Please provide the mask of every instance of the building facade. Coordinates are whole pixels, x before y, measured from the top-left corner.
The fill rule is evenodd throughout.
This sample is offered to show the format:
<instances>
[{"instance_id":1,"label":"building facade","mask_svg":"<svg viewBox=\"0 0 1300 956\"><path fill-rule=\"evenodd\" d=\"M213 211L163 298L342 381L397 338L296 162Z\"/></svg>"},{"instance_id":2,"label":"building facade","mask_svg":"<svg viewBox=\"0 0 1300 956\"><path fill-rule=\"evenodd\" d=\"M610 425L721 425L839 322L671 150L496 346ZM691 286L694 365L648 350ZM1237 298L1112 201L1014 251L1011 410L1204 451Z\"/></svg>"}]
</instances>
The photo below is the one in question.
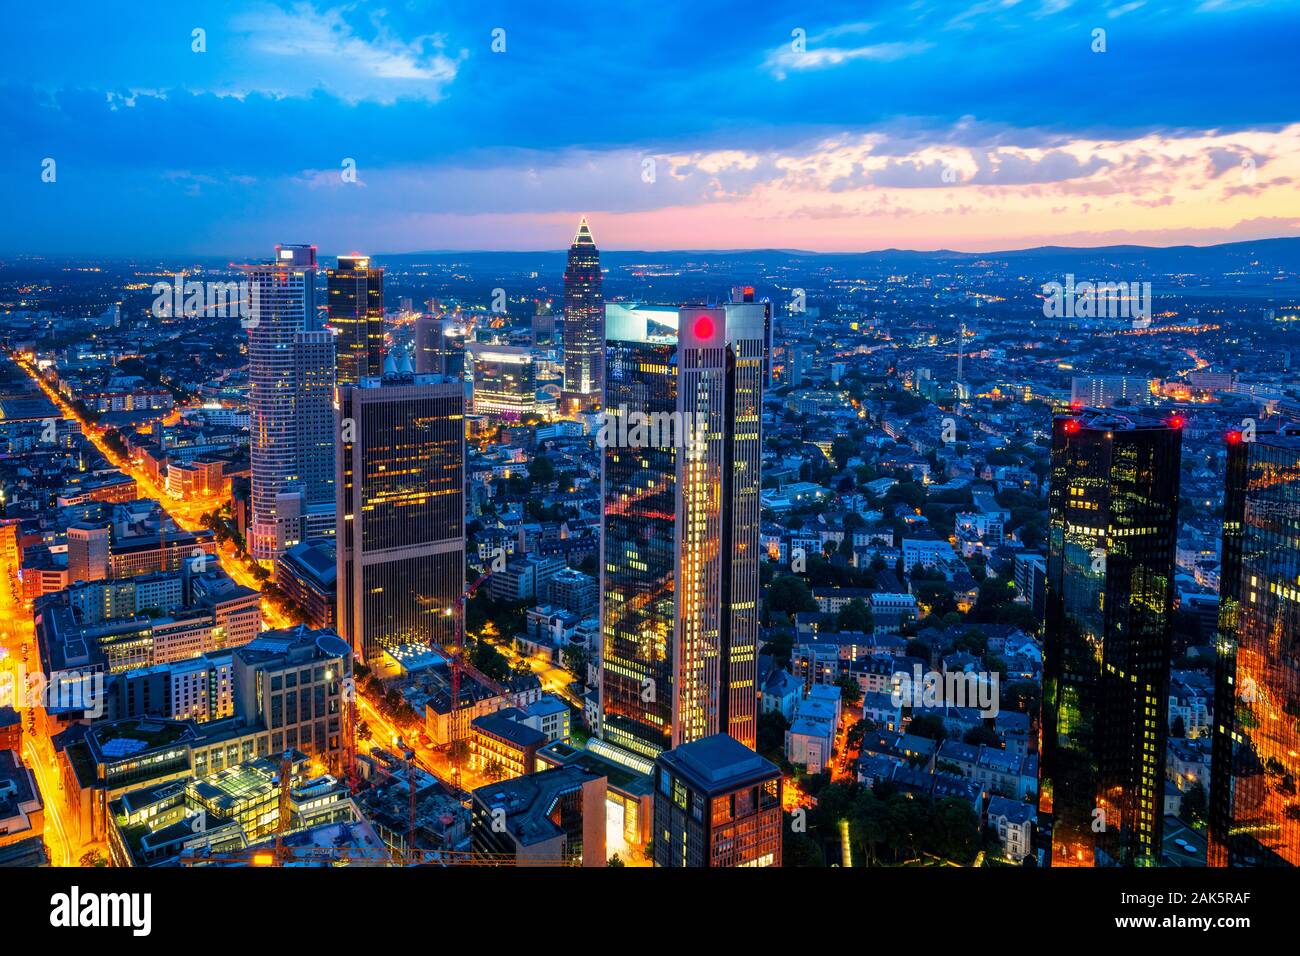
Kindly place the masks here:
<instances>
[{"instance_id":1,"label":"building facade","mask_svg":"<svg viewBox=\"0 0 1300 956\"><path fill-rule=\"evenodd\" d=\"M472 359L473 399L474 413L504 420L515 420L537 411L537 375L532 353L529 348L473 343L466 347Z\"/></svg>"},{"instance_id":2,"label":"building facade","mask_svg":"<svg viewBox=\"0 0 1300 956\"><path fill-rule=\"evenodd\" d=\"M1048 834L1046 863L1059 866L1152 865L1160 863L1167 728L1163 717L1169 677L1181 440L1178 423L1084 410L1054 419L1051 452L1042 723L1040 820Z\"/></svg>"},{"instance_id":3,"label":"building facade","mask_svg":"<svg viewBox=\"0 0 1300 956\"><path fill-rule=\"evenodd\" d=\"M648 758L682 743L724 731L751 748L756 741L760 445L764 311L761 303L740 303L717 308L610 305L607 320L606 420L597 442L603 446L601 738L611 746Z\"/></svg>"},{"instance_id":4,"label":"building facade","mask_svg":"<svg viewBox=\"0 0 1300 956\"><path fill-rule=\"evenodd\" d=\"M1300 683L1295 664L1295 643L1300 637L1300 424L1245 438L1239 431L1228 435L1217 669L1213 721L1208 863L1212 866L1294 866L1300 863L1300 814L1296 813L1294 779L1300 768L1300 728Z\"/></svg>"},{"instance_id":5,"label":"building facade","mask_svg":"<svg viewBox=\"0 0 1300 956\"><path fill-rule=\"evenodd\" d=\"M782 859L782 780L779 768L726 734L716 734L666 751L656 758L653 832L655 865L662 867L780 867Z\"/></svg>"},{"instance_id":6,"label":"building facade","mask_svg":"<svg viewBox=\"0 0 1300 956\"><path fill-rule=\"evenodd\" d=\"M381 375L384 340L384 268L371 265L369 256L339 256L336 269L327 270L327 305L329 326L336 334L336 383L341 386L355 384L362 378Z\"/></svg>"},{"instance_id":7,"label":"building facade","mask_svg":"<svg viewBox=\"0 0 1300 956\"><path fill-rule=\"evenodd\" d=\"M448 643L454 636L455 604L464 591L464 395L462 385L439 376L413 375L408 361L400 368L390 358L385 376L339 389L337 468L338 518L336 538L338 630L362 661L373 661L383 648L412 643Z\"/></svg>"},{"instance_id":8,"label":"building facade","mask_svg":"<svg viewBox=\"0 0 1300 956\"><path fill-rule=\"evenodd\" d=\"M314 532L333 532L332 448L333 444L332 397L334 381L334 346L332 334L319 328L315 287L316 251L314 246L288 245L277 247L277 257L269 264L246 267L251 299L248 319L249 351L252 513L248 536L251 555L259 561L273 562L279 554Z\"/></svg>"}]
</instances>

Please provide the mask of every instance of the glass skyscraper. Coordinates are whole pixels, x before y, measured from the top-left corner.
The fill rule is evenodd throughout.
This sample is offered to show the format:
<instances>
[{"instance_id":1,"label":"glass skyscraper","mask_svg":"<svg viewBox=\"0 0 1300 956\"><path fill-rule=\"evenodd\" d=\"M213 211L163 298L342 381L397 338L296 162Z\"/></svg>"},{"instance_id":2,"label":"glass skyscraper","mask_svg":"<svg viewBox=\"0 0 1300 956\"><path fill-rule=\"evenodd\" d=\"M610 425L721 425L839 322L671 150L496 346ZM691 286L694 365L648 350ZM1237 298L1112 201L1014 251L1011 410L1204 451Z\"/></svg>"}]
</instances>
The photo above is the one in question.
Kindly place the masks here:
<instances>
[{"instance_id":1,"label":"glass skyscraper","mask_svg":"<svg viewBox=\"0 0 1300 956\"><path fill-rule=\"evenodd\" d=\"M336 381L338 385L356 384L362 377L381 375L384 339L384 268L371 266L368 256L339 256L336 269L327 271L327 304L329 325L336 333Z\"/></svg>"},{"instance_id":2,"label":"glass skyscraper","mask_svg":"<svg viewBox=\"0 0 1300 956\"><path fill-rule=\"evenodd\" d=\"M1167 728L1166 722L1181 447L1180 424L1102 411L1084 410L1053 420L1047 568L1047 605L1041 733L1040 823L1044 826L1046 862L1053 866L1158 865L1161 851Z\"/></svg>"},{"instance_id":3,"label":"glass skyscraper","mask_svg":"<svg viewBox=\"0 0 1300 956\"><path fill-rule=\"evenodd\" d=\"M465 369L465 331L452 320L437 314L426 314L417 319L414 331L415 370L417 374L439 374L463 380Z\"/></svg>"},{"instance_id":4,"label":"glass skyscraper","mask_svg":"<svg viewBox=\"0 0 1300 956\"><path fill-rule=\"evenodd\" d=\"M338 521L336 536L338 630L364 662L373 662L383 648L407 644L447 644L454 638L454 604L464 591L464 391L461 383L438 376L413 374L407 357L397 365L390 354L384 376L339 388L337 465Z\"/></svg>"},{"instance_id":5,"label":"glass skyscraper","mask_svg":"<svg viewBox=\"0 0 1300 956\"><path fill-rule=\"evenodd\" d=\"M762 303L736 303L721 307L661 307L615 304L607 306L605 420L600 439L603 449L601 740L647 760L674 746L722 732L752 748L756 739L756 694L760 433L764 311Z\"/></svg>"},{"instance_id":6,"label":"glass skyscraper","mask_svg":"<svg viewBox=\"0 0 1300 956\"><path fill-rule=\"evenodd\" d=\"M1294 866L1300 863L1300 794L1296 791L1300 764L1300 509L1300 424L1248 435L1236 431L1228 436L1220 597L1220 625L1212 738L1209 866Z\"/></svg>"},{"instance_id":7,"label":"glass skyscraper","mask_svg":"<svg viewBox=\"0 0 1300 956\"><path fill-rule=\"evenodd\" d=\"M564 391L566 400L573 406L584 409L592 408L599 402L604 385L604 307L599 253L585 217L583 217L568 253L568 261L564 276Z\"/></svg>"},{"instance_id":8,"label":"glass skyscraper","mask_svg":"<svg viewBox=\"0 0 1300 956\"><path fill-rule=\"evenodd\" d=\"M246 267L251 301L249 317L250 447L252 510L249 537L250 552L258 561L271 561L307 536L333 533L333 429L334 347L332 334L319 326L315 288L316 248L305 245L279 245L272 263Z\"/></svg>"}]
</instances>

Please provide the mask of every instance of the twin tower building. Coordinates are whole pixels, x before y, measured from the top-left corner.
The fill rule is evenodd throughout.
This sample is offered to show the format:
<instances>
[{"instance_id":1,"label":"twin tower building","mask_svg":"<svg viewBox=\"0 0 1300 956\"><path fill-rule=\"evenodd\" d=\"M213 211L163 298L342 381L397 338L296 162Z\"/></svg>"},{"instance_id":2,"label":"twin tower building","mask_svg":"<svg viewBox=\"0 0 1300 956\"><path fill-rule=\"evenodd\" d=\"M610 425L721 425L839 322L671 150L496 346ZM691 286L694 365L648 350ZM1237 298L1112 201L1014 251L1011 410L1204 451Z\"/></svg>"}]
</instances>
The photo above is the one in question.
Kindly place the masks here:
<instances>
[{"instance_id":1,"label":"twin tower building","mask_svg":"<svg viewBox=\"0 0 1300 956\"><path fill-rule=\"evenodd\" d=\"M756 740L761 412L770 337L770 306L739 289L723 305L672 307L603 302L599 251L584 218L573 241L565 274L564 403L572 414L586 416L602 459L601 616L601 725L593 745L633 766L649 767L654 756L677 745L725 731L752 749ZM246 267L252 309L244 321L249 333L252 491L249 545L254 558L272 567L282 553L308 538L335 537L338 629L363 662L389 647L452 640L457 602L465 590L465 389L463 375L413 368L410 359L383 358L383 271L364 257L342 257L326 275L327 302L317 302L315 247L279 246L271 263ZM690 422L690 430L616 427L617 419Z\"/></svg>"}]
</instances>

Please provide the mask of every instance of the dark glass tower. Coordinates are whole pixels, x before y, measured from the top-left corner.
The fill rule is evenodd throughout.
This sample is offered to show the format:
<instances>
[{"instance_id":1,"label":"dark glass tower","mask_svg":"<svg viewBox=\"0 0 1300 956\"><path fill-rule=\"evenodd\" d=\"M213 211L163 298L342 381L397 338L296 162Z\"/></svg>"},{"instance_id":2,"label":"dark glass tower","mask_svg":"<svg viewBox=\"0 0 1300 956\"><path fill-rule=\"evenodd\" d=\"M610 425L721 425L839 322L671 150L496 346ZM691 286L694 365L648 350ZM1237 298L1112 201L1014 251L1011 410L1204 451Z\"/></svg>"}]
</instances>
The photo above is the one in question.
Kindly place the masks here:
<instances>
[{"instance_id":1,"label":"dark glass tower","mask_svg":"<svg viewBox=\"0 0 1300 956\"><path fill-rule=\"evenodd\" d=\"M1167 726L1165 722L1169 668L1182 424L1085 409L1053 421L1049 507L1046 632L1041 737L1040 821L1046 832L1047 864L1057 866L1158 865L1161 848Z\"/></svg>"},{"instance_id":2,"label":"dark glass tower","mask_svg":"<svg viewBox=\"0 0 1300 956\"><path fill-rule=\"evenodd\" d=\"M1221 577L1219 633L1211 779L1209 866L1294 866L1300 863L1300 793L1296 790L1300 768L1300 490L1300 424L1245 436L1236 431L1228 436Z\"/></svg>"},{"instance_id":3,"label":"dark glass tower","mask_svg":"<svg viewBox=\"0 0 1300 956\"><path fill-rule=\"evenodd\" d=\"M762 303L735 303L722 308L671 308L610 304L607 316L606 422L603 428L602 625L601 738L616 748L648 759L676 745L723 732L752 748L756 741L756 687L760 434L764 311ZM673 427L692 436L681 442L667 432Z\"/></svg>"},{"instance_id":4,"label":"dark glass tower","mask_svg":"<svg viewBox=\"0 0 1300 956\"><path fill-rule=\"evenodd\" d=\"M381 375L384 338L384 268L371 266L369 258L362 256L339 256L336 268L327 272L329 326L337 332L336 349L336 381L339 386L357 384L362 378Z\"/></svg>"},{"instance_id":5,"label":"dark glass tower","mask_svg":"<svg viewBox=\"0 0 1300 956\"><path fill-rule=\"evenodd\" d=\"M454 636L453 608L464 589L464 392L461 384L438 376L413 375L407 358L397 367L390 356L384 376L339 388L337 464L337 629L362 660L371 663L383 648L412 643L448 643Z\"/></svg>"},{"instance_id":6,"label":"dark glass tower","mask_svg":"<svg viewBox=\"0 0 1300 956\"><path fill-rule=\"evenodd\" d=\"M586 219L583 216L568 254L568 261L564 276L564 391L566 400L573 408L592 409L599 403L604 385L604 311L600 257Z\"/></svg>"},{"instance_id":7,"label":"dark glass tower","mask_svg":"<svg viewBox=\"0 0 1300 956\"><path fill-rule=\"evenodd\" d=\"M445 375L459 380L464 378L466 363L464 331L451 320L437 314L426 314L416 320L414 333L415 370L417 374L432 374Z\"/></svg>"}]
</instances>

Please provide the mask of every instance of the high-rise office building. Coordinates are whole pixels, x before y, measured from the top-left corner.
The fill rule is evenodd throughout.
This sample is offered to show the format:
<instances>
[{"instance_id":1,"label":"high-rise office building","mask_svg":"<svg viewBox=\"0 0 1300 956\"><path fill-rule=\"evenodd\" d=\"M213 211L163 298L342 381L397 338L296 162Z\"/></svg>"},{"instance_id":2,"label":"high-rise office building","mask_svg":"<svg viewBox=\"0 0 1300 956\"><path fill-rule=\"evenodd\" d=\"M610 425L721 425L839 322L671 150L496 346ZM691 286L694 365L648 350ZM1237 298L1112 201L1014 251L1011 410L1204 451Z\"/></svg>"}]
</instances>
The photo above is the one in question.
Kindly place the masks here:
<instances>
[{"instance_id":1,"label":"high-rise office building","mask_svg":"<svg viewBox=\"0 0 1300 956\"><path fill-rule=\"evenodd\" d=\"M1300 424L1253 434L1235 432L1228 435L1216 690L1213 717L1208 864L1212 866L1294 866L1300 863L1300 815L1295 783L1300 771L1300 675L1295 650L1300 636Z\"/></svg>"},{"instance_id":2,"label":"high-rise office building","mask_svg":"<svg viewBox=\"0 0 1300 956\"><path fill-rule=\"evenodd\" d=\"M601 734L603 743L647 761L670 747L722 732L753 748L756 738L756 668L759 580L760 423L764 314L763 303L735 303L722 307L670 308L611 303L607 308L606 418L598 440L603 447Z\"/></svg>"},{"instance_id":3,"label":"high-rise office building","mask_svg":"<svg viewBox=\"0 0 1300 956\"><path fill-rule=\"evenodd\" d=\"M454 605L464 590L464 391L461 383L443 377L413 374L407 355L398 364L390 353L382 376L339 388L337 466L337 629L362 661L373 662L384 648L414 643L446 644L454 637Z\"/></svg>"},{"instance_id":4,"label":"high-rise office building","mask_svg":"<svg viewBox=\"0 0 1300 956\"><path fill-rule=\"evenodd\" d=\"M568 253L568 261L564 276L564 386L565 400L572 408L591 409L600 402L604 381L604 324L605 320L599 252L594 242L587 220L583 217Z\"/></svg>"},{"instance_id":5,"label":"high-rise office building","mask_svg":"<svg viewBox=\"0 0 1300 956\"><path fill-rule=\"evenodd\" d=\"M246 267L251 301L249 318L250 440L252 519L249 529L249 550L258 561L270 561L305 537L333 533L333 426L334 346L332 333L319 328L315 287L316 251L312 245L277 246L277 256L271 263Z\"/></svg>"},{"instance_id":6,"label":"high-rise office building","mask_svg":"<svg viewBox=\"0 0 1300 956\"><path fill-rule=\"evenodd\" d=\"M765 390L776 386L772 364L773 338L774 334L772 310L772 304L770 299L765 299L760 300L764 308L764 336L763 379ZM755 291L754 286L734 286L731 291L731 303L751 303L755 301Z\"/></svg>"},{"instance_id":7,"label":"high-rise office building","mask_svg":"<svg viewBox=\"0 0 1300 956\"><path fill-rule=\"evenodd\" d=\"M355 384L364 377L381 375L384 340L384 268L371 265L369 256L340 256L337 260L337 268L327 271L327 304L329 325L336 333L336 384L341 385Z\"/></svg>"},{"instance_id":8,"label":"high-rise office building","mask_svg":"<svg viewBox=\"0 0 1300 956\"><path fill-rule=\"evenodd\" d=\"M1057 866L1154 865L1160 860L1167 732L1166 713L1169 674L1181 444L1180 422L1126 416L1089 409L1054 419L1052 432L1041 741L1040 821L1045 828L1047 864Z\"/></svg>"},{"instance_id":9,"label":"high-rise office building","mask_svg":"<svg viewBox=\"0 0 1300 956\"><path fill-rule=\"evenodd\" d=\"M414 334L415 373L443 375L462 380L465 370L465 331L453 321L437 314L425 314L416 320Z\"/></svg>"}]
</instances>

